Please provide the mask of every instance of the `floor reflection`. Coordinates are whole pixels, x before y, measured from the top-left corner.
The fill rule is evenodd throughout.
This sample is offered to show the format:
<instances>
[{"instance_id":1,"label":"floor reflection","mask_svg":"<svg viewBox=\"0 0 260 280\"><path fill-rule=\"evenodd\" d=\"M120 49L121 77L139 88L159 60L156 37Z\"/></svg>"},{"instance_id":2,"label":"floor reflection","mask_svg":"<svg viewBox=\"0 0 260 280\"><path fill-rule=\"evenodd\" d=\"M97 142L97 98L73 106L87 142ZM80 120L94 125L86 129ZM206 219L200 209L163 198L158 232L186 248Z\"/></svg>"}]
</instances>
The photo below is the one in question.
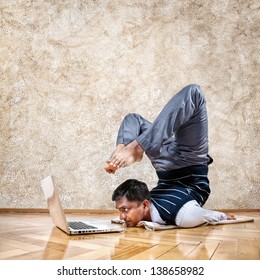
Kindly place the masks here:
<instances>
[{"instance_id":1,"label":"floor reflection","mask_svg":"<svg viewBox=\"0 0 260 280\"><path fill-rule=\"evenodd\" d=\"M124 233L98 233L94 234L78 235L72 236L68 235L56 227L53 227L51 232L47 243L44 250L43 259L49 260L52 259L60 260L65 259L111 259L115 249L118 244L120 239Z\"/></svg>"},{"instance_id":2,"label":"floor reflection","mask_svg":"<svg viewBox=\"0 0 260 280\"><path fill-rule=\"evenodd\" d=\"M160 259L158 260L176 259L180 260L193 258L199 253L205 259L210 258L211 252L211 246L201 242L201 238L196 241L197 229L178 229L158 231L151 231L141 228L127 228L125 232L121 233L107 233L70 236L66 234L57 228L53 227L44 251L43 259L69 259L108 260L144 259Z\"/></svg>"}]
</instances>

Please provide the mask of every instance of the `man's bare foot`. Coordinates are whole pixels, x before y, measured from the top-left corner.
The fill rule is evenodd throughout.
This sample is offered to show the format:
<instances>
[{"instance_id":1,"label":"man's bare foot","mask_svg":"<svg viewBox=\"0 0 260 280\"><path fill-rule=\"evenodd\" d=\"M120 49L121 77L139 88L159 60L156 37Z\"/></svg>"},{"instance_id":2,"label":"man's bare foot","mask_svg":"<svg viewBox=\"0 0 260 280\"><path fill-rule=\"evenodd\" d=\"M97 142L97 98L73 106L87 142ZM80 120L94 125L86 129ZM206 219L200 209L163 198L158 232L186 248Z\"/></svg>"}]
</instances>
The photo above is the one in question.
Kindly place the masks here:
<instances>
[{"instance_id":1,"label":"man's bare foot","mask_svg":"<svg viewBox=\"0 0 260 280\"><path fill-rule=\"evenodd\" d=\"M109 165L113 165L115 167L119 168L128 166L134 163L134 162L138 162L142 160L144 151L141 146L140 146L136 140L135 140L126 146L121 144L121 146L116 149L113 153L111 157L107 162Z\"/></svg>"},{"instance_id":2,"label":"man's bare foot","mask_svg":"<svg viewBox=\"0 0 260 280\"><path fill-rule=\"evenodd\" d=\"M125 147L127 146L124 144L118 144L116 148L113 152L111 156L110 155L110 160L112 158L117 154Z\"/></svg>"},{"instance_id":3,"label":"man's bare foot","mask_svg":"<svg viewBox=\"0 0 260 280\"><path fill-rule=\"evenodd\" d=\"M119 167L111 162L111 159L117 155L115 154L117 154L127 145L123 144L119 144L113 152L109 160L106 161L107 165L106 169L105 167L106 172L110 173L111 174L115 174L115 172Z\"/></svg>"},{"instance_id":4,"label":"man's bare foot","mask_svg":"<svg viewBox=\"0 0 260 280\"><path fill-rule=\"evenodd\" d=\"M107 167L105 169L107 173L111 174L115 174L115 173L118 168L117 166L113 166L113 165L108 163Z\"/></svg>"}]
</instances>

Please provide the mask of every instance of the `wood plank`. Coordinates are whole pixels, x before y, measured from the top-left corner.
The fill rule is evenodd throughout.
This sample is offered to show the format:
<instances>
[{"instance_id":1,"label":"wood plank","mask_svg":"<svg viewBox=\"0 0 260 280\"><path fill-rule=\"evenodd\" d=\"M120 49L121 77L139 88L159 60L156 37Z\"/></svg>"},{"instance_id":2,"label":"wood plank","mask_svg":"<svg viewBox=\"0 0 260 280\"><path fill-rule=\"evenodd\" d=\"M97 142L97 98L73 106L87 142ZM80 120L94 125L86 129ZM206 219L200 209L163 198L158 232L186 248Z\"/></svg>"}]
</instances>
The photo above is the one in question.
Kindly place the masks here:
<instances>
[{"instance_id":1,"label":"wood plank","mask_svg":"<svg viewBox=\"0 0 260 280\"><path fill-rule=\"evenodd\" d=\"M148 246L150 245L140 245L140 242L139 245L133 245L122 248L119 250L117 249L113 255L111 259L114 260L123 260L128 259L134 257L139 254L143 252L145 250L151 247Z\"/></svg>"},{"instance_id":2,"label":"wood plank","mask_svg":"<svg viewBox=\"0 0 260 280\"><path fill-rule=\"evenodd\" d=\"M182 260L186 259L186 256L190 254L190 252L194 250L198 245L198 244L181 243L177 245L157 258L157 260Z\"/></svg>"},{"instance_id":3,"label":"wood plank","mask_svg":"<svg viewBox=\"0 0 260 280\"><path fill-rule=\"evenodd\" d=\"M246 259L249 260L253 260L260 259L260 243L255 240L249 240L239 239L238 242L238 253L237 258L238 260L242 259L242 260Z\"/></svg>"},{"instance_id":4,"label":"wood plank","mask_svg":"<svg viewBox=\"0 0 260 280\"><path fill-rule=\"evenodd\" d=\"M217 249L211 259L214 260L235 260L237 259L238 251L238 240L236 239L232 239L234 240L227 239L229 240L222 240L219 245Z\"/></svg>"},{"instance_id":5,"label":"wood plank","mask_svg":"<svg viewBox=\"0 0 260 280\"><path fill-rule=\"evenodd\" d=\"M19 254L27 253L26 251L18 249L12 249L14 250L9 250L1 252L0 253L0 258L1 260L5 260L9 259L13 257L15 257L16 260L16 256L21 255Z\"/></svg>"},{"instance_id":6,"label":"wood plank","mask_svg":"<svg viewBox=\"0 0 260 280\"><path fill-rule=\"evenodd\" d=\"M187 255L185 259L190 260L209 260L217 249L220 243L217 241L207 241L203 243L202 242Z\"/></svg>"},{"instance_id":7,"label":"wood plank","mask_svg":"<svg viewBox=\"0 0 260 280\"><path fill-rule=\"evenodd\" d=\"M134 256L126 258L129 260L154 260L158 258L162 255L169 251L172 247L171 246L163 245L159 245L159 244L150 248L143 251L144 252L139 253Z\"/></svg>"}]
</instances>

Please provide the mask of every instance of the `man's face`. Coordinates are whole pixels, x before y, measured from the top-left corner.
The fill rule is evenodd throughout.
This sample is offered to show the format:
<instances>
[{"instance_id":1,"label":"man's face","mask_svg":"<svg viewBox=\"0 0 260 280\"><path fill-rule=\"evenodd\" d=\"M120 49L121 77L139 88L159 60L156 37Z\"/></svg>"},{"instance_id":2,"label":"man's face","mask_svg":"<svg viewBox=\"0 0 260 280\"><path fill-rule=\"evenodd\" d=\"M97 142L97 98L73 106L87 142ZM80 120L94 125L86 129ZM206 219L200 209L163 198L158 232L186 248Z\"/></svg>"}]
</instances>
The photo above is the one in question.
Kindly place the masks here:
<instances>
[{"instance_id":1,"label":"man's face","mask_svg":"<svg viewBox=\"0 0 260 280\"><path fill-rule=\"evenodd\" d=\"M116 207L120 212L120 219L125 221L128 228L129 227L134 227L139 221L144 220L145 215L146 215L149 210L149 202L148 200L144 200L143 202L132 201L128 201L126 197L124 195L123 197L116 201Z\"/></svg>"}]
</instances>

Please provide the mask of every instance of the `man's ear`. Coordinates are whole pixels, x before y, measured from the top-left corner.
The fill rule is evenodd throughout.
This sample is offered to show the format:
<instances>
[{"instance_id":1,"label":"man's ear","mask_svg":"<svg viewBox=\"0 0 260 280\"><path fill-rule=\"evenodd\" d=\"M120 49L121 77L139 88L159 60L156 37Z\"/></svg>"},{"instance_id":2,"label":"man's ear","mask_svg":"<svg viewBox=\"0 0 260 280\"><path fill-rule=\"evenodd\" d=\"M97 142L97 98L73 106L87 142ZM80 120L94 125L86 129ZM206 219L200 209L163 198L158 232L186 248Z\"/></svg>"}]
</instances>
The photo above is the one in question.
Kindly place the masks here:
<instances>
[{"instance_id":1,"label":"man's ear","mask_svg":"<svg viewBox=\"0 0 260 280\"><path fill-rule=\"evenodd\" d=\"M143 207L145 210L149 209L150 205L150 204L149 200L145 199L142 204L143 204Z\"/></svg>"}]
</instances>

